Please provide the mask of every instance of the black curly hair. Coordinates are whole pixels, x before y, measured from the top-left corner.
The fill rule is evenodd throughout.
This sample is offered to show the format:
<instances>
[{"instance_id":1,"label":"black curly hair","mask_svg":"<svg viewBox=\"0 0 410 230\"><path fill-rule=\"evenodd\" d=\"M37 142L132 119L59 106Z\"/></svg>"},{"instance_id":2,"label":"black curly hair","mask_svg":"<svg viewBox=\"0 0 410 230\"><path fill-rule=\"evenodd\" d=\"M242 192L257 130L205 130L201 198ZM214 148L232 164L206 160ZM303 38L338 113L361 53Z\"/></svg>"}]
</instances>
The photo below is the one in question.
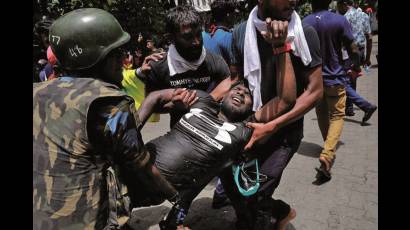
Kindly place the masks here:
<instances>
[{"instance_id":1,"label":"black curly hair","mask_svg":"<svg viewBox=\"0 0 410 230\"><path fill-rule=\"evenodd\" d=\"M215 0L215 1L210 4L212 15L215 21L218 22L223 21L226 16L227 18L227 14L230 14L234 12L236 7L237 2L236 4L233 0Z\"/></svg>"},{"instance_id":2,"label":"black curly hair","mask_svg":"<svg viewBox=\"0 0 410 230\"><path fill-rule=\"evenodd\" d=\"M181 5L170 9L170 10L166 17L166 24L165 29L167 33L174 34L178 32L180 28L180 26L184 26L189 25L194 28L196 27L200 27L202 25L202 21L200 16L199 14L192 6L188 5Z\"/></svg>"},{"instance_id":3,"label":"black curly hair","mask_svg":"<svg viewBox=\"0 0 410 230\"><path fill-rule=\"evenodd\" d=\"M229 89L230 90L237 86L238 85L243 84L247 89L248 87L248 89L252 96L252 93L249 87L249 84L247 79L243 79L238 81L237 81L232 84Z\"/></svg>"}]
</instances>

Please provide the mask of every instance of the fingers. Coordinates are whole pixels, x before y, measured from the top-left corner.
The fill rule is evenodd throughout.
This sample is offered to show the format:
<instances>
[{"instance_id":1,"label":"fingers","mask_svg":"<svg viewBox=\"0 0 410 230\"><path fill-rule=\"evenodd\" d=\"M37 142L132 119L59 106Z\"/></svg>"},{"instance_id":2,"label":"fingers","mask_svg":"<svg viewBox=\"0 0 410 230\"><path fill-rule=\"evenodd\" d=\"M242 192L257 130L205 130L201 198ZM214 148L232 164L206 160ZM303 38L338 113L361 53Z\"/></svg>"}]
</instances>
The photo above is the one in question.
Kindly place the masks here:
<instances>
[{"instance_id":1,"label":"fingers","mask_svg":"<svg viewBox=\"0 0 410 230\"><path fill-rule=\"evenodd\" d=\"M186 88L176 88L173 93L173 95L177 95L182 93L182 92L186 91Z\"/></svg>"},{"instance_id":2,"label":"fingers","mask_svg":"<svg viewBox=\"0 0 410 230\"><path fill-rule=\"evenodd\" d=\"M144 63L148 63L150 61L156 61L161 60L164 56L165 53L163 52L161 53L155 53L148 56L144 59Z\"/></svg>"},{"instance_id":3,"label":"fingers","mask_svg":"<svg viewBox=\"0 0 410 230\"><path fill-rule=\"evenodd\" d=\"M142 67L142 71L146 71L151 70L151 66L147 65L145 65Z\"/></svg>"},{"instance_id":4,"label":"fingers","mask_svg":"<svg viewBox=\"0 0 410 230\"><path fill-rule=\"evenodd\" d=\"M142 63L147 64L151 61L157 61L159 60L154 57L150 55L151 56L148 56L144 58L144 62Z\"/></svg>"},{"instance_id":5,"label":"fingers","mask_svg":"<svg viewBox=\"0 0 410 230\"><path fill-rule=\"evenodd\" d=\"M261 31L261 34L264 39L269 42L271 39L271 33L265 31Z\"/></svg>"},{"instance_id":6,"label":"fingers","mask_svg":"<svg viewBox=\"0 0 410 230\"><path fill-rule=\"evenodd\" d=\"M286 21L280 21L274 20L273 22L272 20L271 26L273 30L274 36L274 38L285 38L287 37L288 29L288 22Z\"/></svg>"},{"instance_id":7,"label":"fingers","mask_svg":"<svg viewBox=\"0 0 410 230\"><path fill-rule=\"evenodd\" d=\"M267 28L267 31L273 34L273 30L271 26L272 21L270 17L266 18L265 20Z\"/></svg>"},{"instance_id":8,"label":"fingers","mask_svg":"<svg viewBox=\"0 0 410 230\"><path fill-rule=\"evenodd\" d=\"M284 31L284 23L280 21L279 20L278 27L278 37L283 37Z\"/></svg>"},{"instance_id":9,"label":"fingers","mask_svg":"<svg viewBox=\"0 0 410 230\"><path fill-rule=\"evenodd\" d=\"M273 20L273 21L269 18L267 18L265 22L266 22L267 26L267 31L262 31L261 34L264 38L266 40L273 42L278 41L278 40L283 42L287 37L288 29L288 23L287 21Z\"/></svg>"},{"instance_id":10,"label":"fingers","mask_svg":"<svg viewBox=\"0 0 410 230\"><path fill-rule=\"evenodd\" d=\"M251 149L255 141L254 142L254 138L251 138L250 140L244 148L244 150L247 150Z\"/></svg>"},{"instance_id":11,"label":"fingers","mask_svg":"<svg viewBox=\"0 0 410 230\"><path fill-rule=\"evenodd\" d=\"M288 29L288 21L271 20L271 18L266 18L265 22L267 27L267 31L262 31L261 34L263 37L268 43L280 45L284 43L287 37Z\"/></svg>"},{"instance_id":12,"label":"fingers","mask_svg":"<svg viewBox=\"0 0 410 230\"><path fill-rule=\"evenodd\" d=\"M178 95L176 96L175 100L183 101L188 93L188 91L184 90L186 91L184 91Z\"/></svg>"},{"instance_id":13,"label":"fingers","mask_svg":"<svg viewBox=\"0 0 410 230\"><path fill-rule=\"evenodd\" d=\"M274 38L278 38L279 36L279 26L280 22L275 20L272 22L271 23L271 27L273 31L273 36Z\"/></svg>"},{"instance_id":14,"label":"fingers","mask_svg":"<svg viewBox=\"0 0 410 230\"><path fill-rule=\"evenodd\" d=\"M188 91L184 94L184 97L182 99L183 104L188 105L189 101L189 99L192 93Z\"/></svg>"},{"instance_id":15,"label":"fingers","mask_svg":"<svg viewBox=\"0 0 410 230\"><path fill-rule=\"evenodd\" d=\"M199 97L195 97L189 104L189 106L191 106L198 101Z\"/></svg>"},{"instance_id":16,"label":"fingers","mask_svg":"<svg viewBox=\"0 0 410 230\"><path fill-rule=\"evenodd\" d=\"M247 122L246 125L247 127L252 128L256 128L257 124L252 122Z\"/></svg>"},{"instance_id":17,"label":"fingers","mask_svg":"<svg viewBox=\"0 0 410 230\"><path fill-rule=\"evenodd\" d=\"M155 53L151 55L149 55L157 59L158 60L162 59L164 56L165 52L160 52L162 53Z\"/></svg>"},{"instance_id":18,"label":"fingers","mask_svg":"<svg viewBox=\"0 0 410 230\"><path fill-rule=\"evenodd\" d=\"M268 31L262 31L261 33L265 40L271 40L274 32L272 26L272 21L270 17L269 17L265 19L267 30Z\"/></svg>"},{"instance_id":19,"label":"fingers","mask_svg":"<svg viewBox=\"0 0 410 230\"><path fill-rule=\"evenodd\" d=\"M174 90L172 98L172 101L182 101L188 92L186 89L187 88L178 88Z\"/></svg>"},{"instance_id":20,"label":"fingers","mask_svg":"<svg viewBox=\"0 0 410 230\"><path fill-rule=\"evenodd\" d=\"M171 101L175 104L179 106L180 108L184 108L186 109L190 107L192 105L199 99L197 96L197 91L195 90L188 90L185 88L176 88L173 93Z\"/></svg>"},{"instance_id":21,"label":"fingers","mask_svg":"<svg viewBox=\"0 0 410 230\"><path fill-rule=\"evenodd\" d=\"M187 102L189 106L190 106L195 103L198 99L198 97L196 97L196 90L195 90L193 91L192 91L188 98Z\"/></svg>"}]
</instances>

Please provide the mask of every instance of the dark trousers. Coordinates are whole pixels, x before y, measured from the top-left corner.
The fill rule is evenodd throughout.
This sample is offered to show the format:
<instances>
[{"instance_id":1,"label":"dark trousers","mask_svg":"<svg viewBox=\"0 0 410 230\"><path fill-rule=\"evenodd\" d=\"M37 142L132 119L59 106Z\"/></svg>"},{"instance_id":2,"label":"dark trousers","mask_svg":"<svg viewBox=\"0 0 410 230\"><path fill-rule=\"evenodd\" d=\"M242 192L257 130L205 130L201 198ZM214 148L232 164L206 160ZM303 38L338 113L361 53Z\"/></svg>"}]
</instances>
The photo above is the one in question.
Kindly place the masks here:
<instances>
[{"instance_id":1,"label":"dark trousers","mask_svg":"<svg viewBox=\"0 0 410 230\"><path fill-rule=\"evenodd\" d=\"M361 110L366 111L373 105L359 95L356 91L357 82L357 78L352 78L347 76L344 83L345 83L345 88L347 97L346 102L346 110L349 110L353 111L353 104L360 108ZM364 65L365 57L365 48L363 47L359 47L359 51L360 63ZM344 66L345 72L349 70L352 63L350 59L348 59L344 61Z\"/></svg>"},{"instance_id":2,"label":"dark trousers","mask_svg":"<svg viewBox=\"0 0 410 230\"><path fill-rule=\"evenodd\" d=\"M347 97L346 104L346 110L353 110L353 104L360 108L361 110L366 111L373 106L372 105L371 103L370 103L356 92L356 83L357 79L353 79L349 77L347 77L345 81L345 88Z\"/></svg>"},{"instance_id":3,"label":"dark trousers","mask_svg":"<svg viewBox=\"0 0 410 230\"><path fill-rule=\"evenodd\" d=\"M281 179L283 171L299 147L303 136L303 128L296 128L294 129L287 129L269 139L269 141L255 149L254 155L258 156L258 160L260 163L260 173L267 176L267 181L261 184L261 186L256 194L249 197L242 196L238 190L234 181L231 167L227 167L220 175L221 181L227 195L232 202L232 204L236 212L238 219L242 218L252 222L255 218L257 211L264 208L267 204L274 203L271 198ZM277 213L277 218L281 219L281 213ZM287 211L286 216L289 211Z\"/></svg>"}]
</instances>

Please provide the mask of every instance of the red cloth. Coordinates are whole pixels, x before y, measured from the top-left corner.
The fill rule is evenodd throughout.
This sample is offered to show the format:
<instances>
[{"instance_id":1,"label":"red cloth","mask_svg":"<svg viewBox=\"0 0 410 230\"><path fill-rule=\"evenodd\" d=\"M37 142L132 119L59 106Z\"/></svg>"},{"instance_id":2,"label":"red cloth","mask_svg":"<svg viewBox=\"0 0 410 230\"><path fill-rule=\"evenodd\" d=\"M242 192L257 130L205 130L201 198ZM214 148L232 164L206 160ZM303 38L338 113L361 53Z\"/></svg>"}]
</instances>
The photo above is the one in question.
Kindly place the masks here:
<instances>
[{"instance_id":1,"label":"red cloth","mask_svg":"<svg viewBox=\"0 0 410 230\"><path fill-rule=\"evenodd\" d=\"M57 59L53 53L51 49L51 46L49 46L47 50L47 58L49 63L54 66L56 64L57 60Z\"/></svg>"},{"instance_id":2,"label":"red cloth","mask_svg":"<svg viewBox=\"0 0 410 230\"><path fill-rule=\"evenodd\" d=\"M366 13L371 14L369 13L373 13L373 12L372 8L368 7L366 10Z\"/></svg>"},{"instance_id":3,"label":"red cloth","mask_svg":"<svg viewBox=\"0 0 410 230\"><path fill-rule=\"evenodd\" d=\"M213 35L216 31L217 29L216 25L212 24L209 29L209 33L210 33L212 37Z\"/></svg>"}]
</instances>

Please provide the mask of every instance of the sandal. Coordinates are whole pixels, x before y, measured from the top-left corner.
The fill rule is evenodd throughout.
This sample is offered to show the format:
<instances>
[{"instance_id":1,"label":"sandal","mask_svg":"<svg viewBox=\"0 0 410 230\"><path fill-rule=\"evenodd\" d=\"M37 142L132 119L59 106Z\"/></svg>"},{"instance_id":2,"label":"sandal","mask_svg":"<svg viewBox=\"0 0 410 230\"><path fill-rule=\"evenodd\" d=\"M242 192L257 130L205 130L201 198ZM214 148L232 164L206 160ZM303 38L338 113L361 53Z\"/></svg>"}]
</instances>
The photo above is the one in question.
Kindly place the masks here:
<instances>
[{"instance_id":1,"label":"sandal","mask_svg":"<svg viewBox=\"0 0 410 230\"><path fill-rule=\"evenodd\" d=\"M322 165L318 168L315 168L319 175L323 177L325 179L329 180L331 179L331 175L330 171L334 163L334 158L333 160L329 160L329 159L325 157L321 157L320 156L319 161L321 164Z\"/></svg>"}]
</instances>

